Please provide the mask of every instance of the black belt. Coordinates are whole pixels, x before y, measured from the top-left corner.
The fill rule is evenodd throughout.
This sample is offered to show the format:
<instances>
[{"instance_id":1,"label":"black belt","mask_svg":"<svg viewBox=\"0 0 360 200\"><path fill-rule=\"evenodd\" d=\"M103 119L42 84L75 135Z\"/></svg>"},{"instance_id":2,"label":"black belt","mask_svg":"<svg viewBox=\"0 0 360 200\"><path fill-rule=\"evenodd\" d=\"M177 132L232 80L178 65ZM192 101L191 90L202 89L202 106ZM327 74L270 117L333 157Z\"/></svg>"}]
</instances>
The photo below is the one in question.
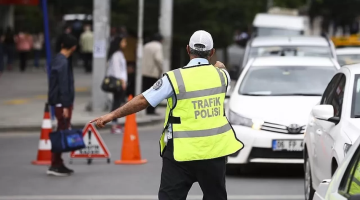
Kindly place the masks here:
<instances>
[{"instance_id":1,"label":"black belt","mask_svg":"<svg viewBox=\"0 0 360 200\"><path fill-rule=\"evenodd\" d=\"M177 124L181 124L181 120L180 117L169 116L168 121L168 123Z\"/></svg>"}]
</instances>

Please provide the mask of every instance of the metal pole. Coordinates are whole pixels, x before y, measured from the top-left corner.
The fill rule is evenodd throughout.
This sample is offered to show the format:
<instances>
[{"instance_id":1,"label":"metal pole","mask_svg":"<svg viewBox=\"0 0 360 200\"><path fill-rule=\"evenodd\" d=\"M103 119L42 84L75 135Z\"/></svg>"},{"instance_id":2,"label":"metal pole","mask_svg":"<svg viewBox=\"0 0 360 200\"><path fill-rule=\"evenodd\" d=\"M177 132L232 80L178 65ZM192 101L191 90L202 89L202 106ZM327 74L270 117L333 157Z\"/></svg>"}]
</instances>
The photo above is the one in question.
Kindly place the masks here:
<instances>
[{"instance_id":1,"label":"metal pole","mask_svg":"<svg viewBox=\"0 0 360 200\"><path fill-rule=\"evenodd\" d=\"M173 0L161 0L161 5L159 21L159 29L164 38L163 43L164 60L163 69L163 73L166 72L170 71L171 55L172 31L172 27L173 7Z\"/></svg>"},{"instance_id":2,"label":"metal pole","mask_svg":"<svg viewBox=\"0 0 360 200\"><path fill-rule=\"evenodd\" d=\"M137 51L136 70L136 92L135 90L136 95L141 94L142 92L142 80L141 65L143 49L143 25L144 5L144 0L139 0L138 23L138 36ZM137 113L141 116L144 116L145 114L144 110Z\"/></svg>"},{"instance_id":3,"label":"metal pole","mask_svg":"<svg viewBox=\"0 0 360 200\"><path fill-rule=\"evenodd\" d=\"M105 72L107 68L107 61L106 57L107 53L108 45L110 17L109 13L110 13L110 0L93 0L93 19L94 41L93 61L92 82L92 103L91 107L92 111L104 111L106 107L107 98L106 94L100 89L102 81L105 75Z\"/></svg>"},{"instance_id":4,"label":"metal pole","mask_svg":"<svg viewBox=\"0 0 360 200\"><path fill-rule=\"evenodd\" d=\"M50 81L51 63L51 52L50 41L49 26L48 19L47 4L47 0L43 0L41 1L42 5L43 18L44 28L44 34L46 54L46 69L48 77L48 81ZM55 112L54 106L51 106L50 111L51 109L51 117L53 121L55 117L54 110Z\"/></svg>"}]
</instances>

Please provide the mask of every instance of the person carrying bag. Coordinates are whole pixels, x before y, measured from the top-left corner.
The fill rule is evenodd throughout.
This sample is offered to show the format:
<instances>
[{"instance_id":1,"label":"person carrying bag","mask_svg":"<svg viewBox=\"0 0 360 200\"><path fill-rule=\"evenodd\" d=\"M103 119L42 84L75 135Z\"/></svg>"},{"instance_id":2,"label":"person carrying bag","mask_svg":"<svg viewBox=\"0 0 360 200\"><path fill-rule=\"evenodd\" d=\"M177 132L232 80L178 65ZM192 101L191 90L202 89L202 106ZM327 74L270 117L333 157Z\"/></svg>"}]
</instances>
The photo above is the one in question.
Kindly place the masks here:
<instances>
[{"instance_id":1,"label":"person carrying bag","mask_svg":"<svg viewBox=\"0 0 360 200\"><path fill-rule=\"evenodd\" d=\"M127 45L126 39L121 36L116 36L112 41L110 46L109 53L107 57L108 61L108 66L106 76L103 81L101 87L103 91L108 93L112 93L113 95L112 111L117 109L125 100L126 89L127 85L127 64L126 60L122 51ZM122 126L118 124L117 119L112 120L112 125L111 134L122 134Z\"/></svg>"}]
</instances>

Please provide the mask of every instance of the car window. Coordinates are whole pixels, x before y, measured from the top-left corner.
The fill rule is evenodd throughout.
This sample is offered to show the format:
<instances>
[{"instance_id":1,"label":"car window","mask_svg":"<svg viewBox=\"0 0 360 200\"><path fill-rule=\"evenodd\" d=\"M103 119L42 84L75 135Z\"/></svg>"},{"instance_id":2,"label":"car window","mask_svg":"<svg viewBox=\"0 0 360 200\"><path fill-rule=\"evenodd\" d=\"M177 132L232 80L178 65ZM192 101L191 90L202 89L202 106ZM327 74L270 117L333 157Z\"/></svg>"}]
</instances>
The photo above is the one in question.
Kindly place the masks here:
<instances>
[{"instance_id":1,"label":"car window","mask_svg":"<svg viewBox=\"0 0 360 200\"><path fill-rule=\"evenodd\" d=\"M360 54L344 54L342 55L337 55L337 57L339 64L343 65L347 65L351 64L360 63Z\"/></svg>"},{"instance_id":2,"label":"car window","mask_svg":"<svg viewBox=\"0 0 360 200\"><path fill-rule=\"evenodd\" d=\"M327 87L324 92L322 96L322 100L321 100L320 104L330 104L327 102L330 102L331 97L332 97L335 86L336 86L343 75L344 74L339 73L335 75L328 84Z\"/></svg>"},{"instance_id":3,"label":"car window","mask_svg":"<svg viewBox=\"0 0 360 200\"><path fill-rule=\"evenodd\" d=\"M354 86L352 102L352 109L351 116L353 118L360 118L360 74L356 74L358 75L355 75Z\"/></svg>"},{"instance_id":4,"label":"car window","mask_svg":"<svg viewBox=\"0 0 360 200\"><path fill-rule=\"evenodd\" d=\"M252 47L250 51L249 58L269 56L289 56L308 57L325 57L327 58L332 57L331 51L330 47L308 46L264 46L262 47Z\"/></svg>"},{"instance_id":5,"label":"car window","mask_svg":"<svg viewBox=\"0 0 360 200\"><path fill-rule=\"evenodd\" d=\"M239 89L239 94L244 95L278 96L283 95L283 96L302 95L321 96L328 82L336 72L336 68L331 66L327 67L309 66L289 66L291 67L283 66L256 66L250 68L246 73Z\"/></svg>"},{"instance_id":6,"label":"car window","mask_svg":"<svg viewBox=\"0 0 360 200\"><path fill-rule=\"evenodd\" d=\"M258 28L257 29L257 35L262 36L297 36L302 35L302 31L294 30L285 29L275 28L270 28L260 27Z\"/></svg>"},{"instance_id":7,"label":"car window","mask_svg":"<svg viewBox=\"0 0 360 200\"><path fill-rule=\"evenodd\" d=\"M359 194L360 194L360 149L358 146L358 148L350 162L345 172L340 184L339 189L339 193L346 197L347 198L352 195Z\"/></svg>"},{"instance_id":8,"label":"car window","mask_svg":"<svg viewBox=\"0 0 360 200\"><path fill-rule=\"evenodd\" d=\"M343 75L341 79L340 80L339 84L335 87L335 89L333 93L333 97L329 103L330 104L333 106L334 110L334 116L337 117L341 117L342 104L343 104L344 93L346 80L346 76Z\"/></svg>"}]
</instances>

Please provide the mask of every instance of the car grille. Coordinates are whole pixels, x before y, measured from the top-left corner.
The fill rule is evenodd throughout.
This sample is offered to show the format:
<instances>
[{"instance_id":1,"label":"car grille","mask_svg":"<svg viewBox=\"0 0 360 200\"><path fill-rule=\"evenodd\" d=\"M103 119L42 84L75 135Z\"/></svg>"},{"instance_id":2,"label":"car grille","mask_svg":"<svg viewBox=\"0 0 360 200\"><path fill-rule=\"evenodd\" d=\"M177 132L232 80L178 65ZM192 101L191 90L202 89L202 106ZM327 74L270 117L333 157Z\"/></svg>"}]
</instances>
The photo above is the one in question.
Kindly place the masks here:
<instances>
[{"instance_id":1,"label":"car grille","mask_svg":"<svg viewBox=\"0 0 360 200\"><path fill-rule=\"evenodd\" d=\"M273 132L287 134L304 134L305 128L307 126L298 126L298 128L294 129L291 128L293 127L277 124L268 122L264 122L264 123L261 128L261 130Z\"/></svg>"},{"instance_id":2,"label":"car grille","mask_svg":"<svg viewBox=\"0 0 360 200\"><path fill-rule=\"evenodd\" d=\"M270 148L258 148L254 147L254 149L253 147L249 156L249 159L258 158L275 158L292 159L302 159L303 157L303 151L274 151Z\"/></svg>"}]
</instances>

